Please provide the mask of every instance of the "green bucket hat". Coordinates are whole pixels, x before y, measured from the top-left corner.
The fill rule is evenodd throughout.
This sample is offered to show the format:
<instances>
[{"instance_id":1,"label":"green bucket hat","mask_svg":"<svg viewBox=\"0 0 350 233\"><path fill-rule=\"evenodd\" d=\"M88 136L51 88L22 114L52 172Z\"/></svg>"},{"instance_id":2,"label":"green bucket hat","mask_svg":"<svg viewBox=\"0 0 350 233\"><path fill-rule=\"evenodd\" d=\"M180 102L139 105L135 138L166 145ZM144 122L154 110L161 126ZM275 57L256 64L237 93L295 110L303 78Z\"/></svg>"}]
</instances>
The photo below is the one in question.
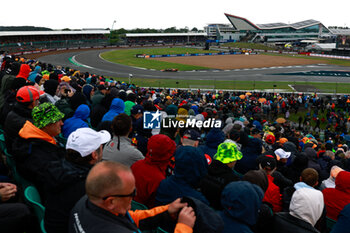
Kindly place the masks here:
<instances>
[{"instance_id":1,"label":"green bucket hat","mask_svg":"<svg viewBox=\"0 0 350 233\"><path fill-rule=\"evenodd\" d=\"M225 164L233 162L241 159L243 155L242 154L237 148L236 144L228 142L224 142L226 143L221 143L218 147L217 152L214 157L214 159L218 160Z\"/></svg>"},{"instance_id":2,"label":"green bucket hat","mask_svg":"<svg viewBox=\"0 0 350 233\"><path fill-rule=\"evenodd\" d=\"M41 104L38 106L33 108L32 112L32 116L33 120L35 126L41 129L42 128L52 123L58 122L59 120L63 119L64 115L55 105L46 102L46 103Z\"/></svg>"}]
</instances>

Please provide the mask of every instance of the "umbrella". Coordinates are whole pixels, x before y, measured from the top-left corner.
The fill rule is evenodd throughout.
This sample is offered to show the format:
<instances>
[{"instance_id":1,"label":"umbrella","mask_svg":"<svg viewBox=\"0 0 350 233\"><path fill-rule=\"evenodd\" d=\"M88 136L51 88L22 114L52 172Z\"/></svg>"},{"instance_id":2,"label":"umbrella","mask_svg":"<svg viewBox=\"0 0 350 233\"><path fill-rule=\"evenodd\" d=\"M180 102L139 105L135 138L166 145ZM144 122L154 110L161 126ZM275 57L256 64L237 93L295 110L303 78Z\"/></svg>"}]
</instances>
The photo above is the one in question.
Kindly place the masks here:
<instances>
[{"instance_id":1,"label":"umbrella","mask_svg":"<svg viewBox=\"0 0 350 233\"><path fill-rule=\"evenodd\" d=\"M258 99L259 103L262 103L266 102L266 98L260 98Z\"/></svg>"},{"instance_id":2,"label":"umbrella","mask_svg":"<svg viewBox=\"0 0 350 233\"><path fill-rule=\"evenodd\" d=\"M277 118L276 122L282 124L286 122L286 119L284 118Z\"/></svg>"},{"instance_id":3,"label":"umbrella","mask_svg":"<svg viewBox=\"0 0 350 233\"><path fill-rule=\"evenodd\" d=\"M245 100L245 95L240 95L239 97L243 100L244 98Z\"/></svg>"},{"instance_id":4,"label":"umbrella","mask_svg":"<svg viewBox=\"0 0 350 233\"><path fill-rule=\"evenodd\" d=\"M252 95L252 93L248 92L244 95L248 95L248 96Z\"/></svg>"}]
</instances>

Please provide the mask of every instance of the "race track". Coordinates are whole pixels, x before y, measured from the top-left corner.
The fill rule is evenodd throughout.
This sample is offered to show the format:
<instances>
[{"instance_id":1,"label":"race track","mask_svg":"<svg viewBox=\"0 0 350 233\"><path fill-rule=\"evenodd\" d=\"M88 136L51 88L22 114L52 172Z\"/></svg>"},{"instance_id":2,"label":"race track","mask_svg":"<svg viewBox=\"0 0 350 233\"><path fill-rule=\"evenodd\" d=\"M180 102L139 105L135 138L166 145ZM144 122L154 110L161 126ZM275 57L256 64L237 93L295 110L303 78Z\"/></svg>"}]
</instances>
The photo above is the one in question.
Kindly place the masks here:
<instances>
[{"instance_id":1,"label":"race track","mask_svg":"<svg viewBox=\"0 0 350 233\"><path fill-rule=\"evenodd\" d=\"M245 69L223 70L182 71L176 72L164 72L153 70L149 70L142 68L133 67L112 63L102 59L99 54L112 49L107 49L105 50L92 50L86 51L70 52L53 55L49 55L41 57L37 60L47 63L50 63L56 65L66 66L83 71L107 76L120 77L128 77L131 73L133 77L142 78L179 79L215 80L268 81L288 81L292 82L296 81L309 82L350 82L350 67L320 64L299 66L273 67ZM327 74L328 71L338 71L349 72L347 76L340 74ZM321 70L323 74L322 76L312 75L304 75L304 72L311 72L316 73Z\"/></svg>"}]
</instances>

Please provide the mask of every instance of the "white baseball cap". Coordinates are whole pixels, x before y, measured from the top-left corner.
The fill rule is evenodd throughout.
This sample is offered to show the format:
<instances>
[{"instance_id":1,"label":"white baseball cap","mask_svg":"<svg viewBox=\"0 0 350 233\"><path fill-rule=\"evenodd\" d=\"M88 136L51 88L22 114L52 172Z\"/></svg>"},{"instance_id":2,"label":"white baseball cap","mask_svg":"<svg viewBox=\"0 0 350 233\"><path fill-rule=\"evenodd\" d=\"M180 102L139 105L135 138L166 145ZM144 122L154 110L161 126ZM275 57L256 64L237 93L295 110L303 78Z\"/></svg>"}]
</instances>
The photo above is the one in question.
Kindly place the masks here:
<instances>
[{"instance_id":1,"label":"white baseball cap","mask_svg":"<svg viewBox=\"0 0 350 233\"><path fill-rule=\"evenodd\" d=\"M100 145L106 143L111 140L111 136L109 132L105 130L102 130L98 132L90 128L80 128L70 134L67 140L66 149L71 149L76 151L80 153L82 157L85 157L89 155L100 147Z\"/></svg>"},{"instance_id":2,"label":"white baseball cap","mask_svg":"<svg viewBox=\"0 0 350 233\"><path fill-rule=\"evenodd\" d=\"M278 158L282 159L286 159L290 157L291 153L292 152L287 152L280 148L280 149L275 150L274 152L277 157L278 161L279 160Z\"/></svg>"}]
</instances>

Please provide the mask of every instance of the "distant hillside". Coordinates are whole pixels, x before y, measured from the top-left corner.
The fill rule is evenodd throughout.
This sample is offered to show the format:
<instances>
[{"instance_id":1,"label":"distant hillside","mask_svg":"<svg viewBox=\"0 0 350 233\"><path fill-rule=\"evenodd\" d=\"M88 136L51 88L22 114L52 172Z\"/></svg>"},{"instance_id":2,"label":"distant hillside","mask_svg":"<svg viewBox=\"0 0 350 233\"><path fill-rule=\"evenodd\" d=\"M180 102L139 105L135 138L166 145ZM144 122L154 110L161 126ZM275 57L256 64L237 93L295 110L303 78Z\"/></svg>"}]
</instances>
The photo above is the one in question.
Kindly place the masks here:
<instances>
[{"instance_id":1,"label":"distant hillside","mask_svg":"<svg viewBox=\"0 0 350 233\"><path fill-rule=\"evenodd\" d=\"M27 26L0 26L0 31L52 31L52 29L44 27Z\"/></svg>"}]
</instances>

